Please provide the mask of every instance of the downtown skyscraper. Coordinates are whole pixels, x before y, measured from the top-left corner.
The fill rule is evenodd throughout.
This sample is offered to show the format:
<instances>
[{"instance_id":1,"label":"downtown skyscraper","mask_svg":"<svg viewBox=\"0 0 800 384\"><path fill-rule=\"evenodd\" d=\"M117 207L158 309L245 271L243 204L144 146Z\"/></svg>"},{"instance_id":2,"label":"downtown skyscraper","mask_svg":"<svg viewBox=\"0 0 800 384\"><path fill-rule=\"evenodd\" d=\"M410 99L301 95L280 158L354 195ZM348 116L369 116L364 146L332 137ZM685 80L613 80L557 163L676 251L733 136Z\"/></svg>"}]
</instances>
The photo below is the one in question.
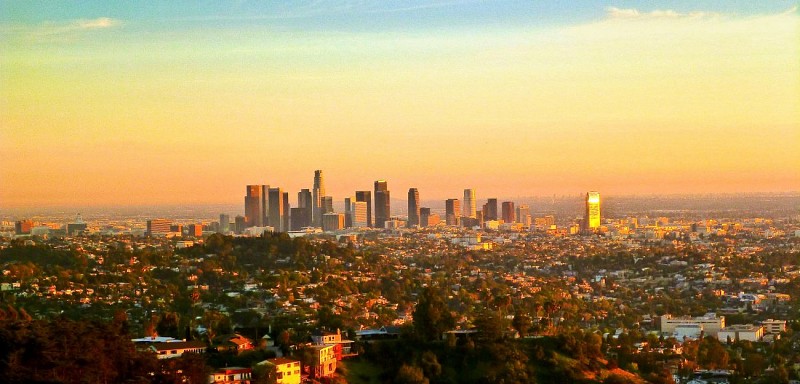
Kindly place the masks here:
<instances>
[{"instance_id":1,"label":"downtown skyscraper","mask_svg":"<svg viewBox=\"0 0 800 384\"><path fill-rule=\"evenodd\" d=\"M462 216L470 218L476 218L477 208L477 204L475 196L475 189L464 189L463 210Z\"/></svg>"},{"instance_id":2,"label":"downtown skyscraper","mask_svg":"<svg viewBox=\"0 0 800 384\"><path fill-rule=\"evenodd\" d=\"M267 206L267 193L270 186L264 185L247 185L246 188L245 203L245 227L251 227L256 226L260 227L266 225L268 207Z\"/></svg>"},{"instance_id":3,"label":"downtown skyscraper","mask_svg":"<svg viewBox=\"0 0 800 384\"><path fill-rule=\"evenodd\" d=\"M387 181L383 180L378 180L374 182L375 214L375 222L374 226L378 228L385 228L385 223L390 217L391 213L390 196Z\"/></svg>"},{"instance_id":4,"label":"downtown skyscraper","mask_svg":"<svg viewBox=\"0 0 800 384\"><path fill-rule=\"evenodd\" d=\"M446 225L456 226L460 225L460 219L461 203L459 199L447 199L445 203L446 211L445 210L446 218Z\"/></svg>"},{"instance_id":5,"label":"downtown skyscraper","mask_svg":"<svg viewBox=\"0 0 800 384\"><path fill-rule=\"evenodd\" d=\"M312 226L321 227L322 225L322 199L325 195L324 179L323 178L322 170L315 170L314 182L313 186L312 195L313 202L312 211Z\"/></svg>"},{"instance_id":6,"label":"downtown skyscraper","mask_svg":"<svg viewBox=\"0 0 800 384\"><path fill-rule=\"evenodd\" d=\"M269 200L269 219L268 224L273 227L275 232L283 232L288 231L288 228L284 228L285 213L284 198L284 194L281 188L268 188Z\"/></svg>"},{"instance_id":7,"label":"downtown skyscraper","mask_svg":"<svg viewBox=\"0 0 800 384\"><path fill-rule=\"evenodd\" d=\"M371 191L356 191L355 202L366 202L366 227L373 227L372 206L372 195Z\"/></svg>"},{"instance_id":8,"label":"downtown skyscraper","mask_svg":"<svg viewBox=\"0 0 800 384\"><path fill-rule=\"evenodd\" d=\"M420 225L420 208L419 193L417 188L410 188L408 192L408 214L407 227L411 228L416 227Z\"/></svg>"},{"instance_id":9,"label":"downtown skyscraper","mask_svg":"<svg viewBox=\"0 0 800 384\"><path fill-rule=\"evenodd\" d=\"M588 232L594 231L600 228L601 224L600 195L598 191L591 191L586 194L585 205L584 230Z\"/></svg>"}]
</instances>

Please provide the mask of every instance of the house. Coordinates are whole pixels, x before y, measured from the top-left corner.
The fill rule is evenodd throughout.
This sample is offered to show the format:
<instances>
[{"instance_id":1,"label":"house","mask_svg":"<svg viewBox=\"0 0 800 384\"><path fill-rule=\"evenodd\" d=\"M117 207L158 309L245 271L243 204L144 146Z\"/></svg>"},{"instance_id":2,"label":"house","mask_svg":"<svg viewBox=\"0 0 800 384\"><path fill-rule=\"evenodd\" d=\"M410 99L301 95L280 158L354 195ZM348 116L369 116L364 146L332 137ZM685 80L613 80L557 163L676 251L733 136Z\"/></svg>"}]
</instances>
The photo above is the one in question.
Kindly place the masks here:
<instances>
[{"instance_id":1,"label":"house","mask_svg":"<svg viewBox=\"0 0 800 384\"><path fill-rule=\"evenodd\" d=\"M340 330L338 328L337 331L333 332L321 330L317 330L312 333L311 337L314 345L330 345L334 346L334 351L337 361L341 361L343 357L356 356L351 351L353 340L342 339Z\"/></svg>"},{"instance_id":2,"label":"house","mask_svg":"<svg viewBox=\"0 0 800 384\"><path fill-rule=\"evenodd\" d=\"M274 366L276 371L276 384L299 384L301 381L301 365L299 361L281 357L277 358L269 359L259 363L259 365L264 364Z\"/></svg>"},{"instance_id":3,"label":"house","mask_svg":"<svg viewBox=\"0 0 800 384\"><path fill-rule=\"evenodd\" d=\"M209 375L208 383L211 384L223 383L230 384L250 384L252 375L252 371L250 368L236 367L227 367L219 370Z\"/></svg>"},{"instance_id":4,"label":"house","mask_svg":"<svg viewBox=\"0 0 800 384\"><path fill-rule=\"evenodd\" d=\"M199 341L181 341L179 342L160 342L150 343L149 349L156 353L158 359L164 359L180 357L185 353L204 353L206 349L206 343Z\"/></svg>"},{"instance_id":5,"label":"house","mask_svg":"<svg viewBox=\"0 0 800 384\"><path fill-rule=\"evenodd\" d=\"M231 334L227 335L219 336L214 339L213 347L215 348L220 352L233 352L237 354L254 349L252 341L248 338L238 334Z\"/></svg>"},{"instance_id":6,"label":"house","mask_svg":"<svg viewBox=\"0 0 800 384\"><path fill-rule=\"evenodd\" d=\"M314 345L312 347L314 351L314 355L313 364L310 368L311 377L315 379L332 376L335 372L337 367L337 361L335 349L335 345Z\"/></svg>"},{"instance_id":7,"label":"house","mask_svg":"<svg viewBox=\"0 0 800 384\"><path fill-rule=\"evenodd\" d=\"M397 339L401 333L401 328L396 326L384 326L378 329L367 329L356 331L356 335L358 340L364 341L368 342L372 340Z\"/></svg>"}]
</instances>

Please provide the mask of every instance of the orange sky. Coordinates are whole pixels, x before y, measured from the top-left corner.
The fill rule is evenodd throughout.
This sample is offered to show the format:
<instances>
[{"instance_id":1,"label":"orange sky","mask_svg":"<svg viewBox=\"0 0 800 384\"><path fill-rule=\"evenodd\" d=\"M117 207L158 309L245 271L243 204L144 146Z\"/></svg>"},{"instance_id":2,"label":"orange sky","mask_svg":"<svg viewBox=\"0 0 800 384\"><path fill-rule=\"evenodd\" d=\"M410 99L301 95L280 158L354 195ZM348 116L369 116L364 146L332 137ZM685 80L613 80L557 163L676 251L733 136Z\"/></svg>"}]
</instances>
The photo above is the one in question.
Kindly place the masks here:
<instances>
[{"instance_id":1,"label":"orange sky","mask_svg":"<svg viewBox=\"0 0 800 384\"><path fill-rule=\"evenodd\" d=\"M482 27L467 25L424 29L292 29L261 22L211 26L184 22L167 25L112 17L54 22L3 23L0 51L0 207L55 205L214 203L240 202L247 184L269 184L287 189L294 200L300 188L311 188L314 169L324 169L329 193L338 201L358 190L371 189L374 179L387 179L394 198L404 198L409 187L418 187L423 199L459 197L463 188L476 188L479 197L547 195L597 190L605 194L800 191L800 33L797 10L754 14L608 9L594 19L541 25L520 23Z\"/></svg>"}]
</instances>

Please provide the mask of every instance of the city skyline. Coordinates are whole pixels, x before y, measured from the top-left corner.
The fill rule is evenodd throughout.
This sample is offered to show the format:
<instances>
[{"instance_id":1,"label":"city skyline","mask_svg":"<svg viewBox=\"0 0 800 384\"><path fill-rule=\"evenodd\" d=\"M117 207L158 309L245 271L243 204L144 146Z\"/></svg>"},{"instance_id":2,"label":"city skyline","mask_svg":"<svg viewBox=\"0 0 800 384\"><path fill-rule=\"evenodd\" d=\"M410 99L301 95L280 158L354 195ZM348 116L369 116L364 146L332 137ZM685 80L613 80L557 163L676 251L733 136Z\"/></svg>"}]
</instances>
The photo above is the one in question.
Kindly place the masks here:
<instances>
[{"instance_id":1,"label":"city skyline","mask_svg":"<svg viewBox=\"0 0 800 384\"><path fill-rule=\"evenodd\" d=\"M0 16L0 158L0 207L75 206L242 203L241 185L277 184L294 199L296 191L310 187L308 170L325 169L325 194L340 200L360 190L372 190L372 180L388 179L397 197L413 186L429 201L460 197L465 186L477 191L478 198L575 194L597 189L606 196L635 194L790 192L800 191L800 129L800 47L795 43L800 27L796 1L679 1L587 2L575 3L500 1L491 3L416 1L339 3L170 3L152 7L92 2L55 7L35 2L6 2ZM465 150L447 151L454 137Z\"/></svg>"}]
</instances>

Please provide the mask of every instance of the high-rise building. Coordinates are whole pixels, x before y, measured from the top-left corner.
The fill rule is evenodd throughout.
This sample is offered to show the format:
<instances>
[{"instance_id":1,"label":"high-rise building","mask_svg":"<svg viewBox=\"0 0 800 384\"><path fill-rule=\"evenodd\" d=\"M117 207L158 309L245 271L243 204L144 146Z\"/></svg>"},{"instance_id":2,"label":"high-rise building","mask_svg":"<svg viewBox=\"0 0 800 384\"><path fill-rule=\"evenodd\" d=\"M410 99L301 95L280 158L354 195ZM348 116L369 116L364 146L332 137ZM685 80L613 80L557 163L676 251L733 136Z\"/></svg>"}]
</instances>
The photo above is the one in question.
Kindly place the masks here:
<instances>
[{"instance_id":1,"label":"high-rise building","mask_svg":"<svg viewBox=\"0 0 800 384\"><path fill-rule=\"evenodd\" d=\"M282 223L282 231L289 231L290 221L290 215L291 207L289 201L289 196L288 192L283 192L282 197L283 204Z\"/></svg>"},{"instance_id":2,"label":"high-rise building","mask_svg":"<svg viewBox=\"0 0 800 384\"><path fill-rule=\"evenodd\" d=\"M477 203L475 197L475 189L464 189L463 210L462 217L475 218L477 209Z\"/></svg>"},{"instance_id":3,"label":"high-rise building","mask_svg":"<svg viewBox=\"0 0 800 384\"><path fill-rule=\"evenodd\" d=\"M353 203L355 199L351 197L347 197L344 199L345 223L345 228L349 228L353 227L352 220L352 203Z\"/></svg>"},{"instance_id":4,"label":"high-rise building","mask_svg":"<svg viewBox=\"0 0 800 384\"><path fill-rule=\"evenodd\" d=\"M509 201L502 203L502 218L503 222L508 223L515 223L515 216L514 203Z\"/></svg>"},{"instance_id":5,"label":"high-rise building","mask_svg":"<svg viewBox=\"0 0 800 384\"><path fill-rule=\"evenodd\" d=\"M310 226L310 217L307 213L310 208L290 208L291 219L290 222L290 230L295 231L303 230L302 228Z\"/></svg>"},{"instance_id":6,"label":"high-rise building","mask_svg":"<svg viewBox=\"0 0 800 384\"><path fill-rule=\"evenodd\" d=\"M299 228L307 227L312 225L312 215L313 217L312 209L313 205L312 194L309 189L302 189L298 194L298 207L304 209L303 211L297 211L298 214L303 214L306 216L297 218L299 224L303 225ZM295 220L294 213L292 210L292 220ZM292 228L296 227L293 223Z\"/></svg>"},{"instance_id":7,"label":"high-rise building","mask_svg":"<svg viewBox=\"0 0 800 384\"><path fill-rule=\"evenodd\" d=\"M525 225L530 225L531 217L529 205L525 204L519 204L516 209L516 221Z\"/></svg>"},{"instance_id":8,"label":"high-rise building","mask_svg":"<svg viewBox=\"0 0 800 384\"><path fill-rule=\"evenodd\" d=\"M446 224L456 226L460 225L460 219L461 205L459 199L446 199Z\"/></svg>"},{"instance_id":9,"label":"high-rise building","mask_svg":"<svg viewBox=\"0 0 800 384\"><path fill-rule=\"evenodd\" d=\"M273 227L274 232L285 232L287 229L283 227L284 217L285 213L284 208L283 192L281 188L277 187L268 189L269 199L268 197L269 205L269 216L268 225Z\"/></svg>"},{"instance_id":10,"label":"high-rise building","mask_svg":"<svg viewBox=\"0 0 800 384\"><path fill-rule=\"evenodd\" d=\"M159 234L166 234L172 231L170 229L172 223L166 219L153 219L147 221L146 228L146 234L149 236L153 236Z\"/></svg>"},{"instance_id":11,"label":"high-rise building","mask_svg":"<svg viewBox=\"0 0 800 384\"><path fill-rule=\"evenodd\" d=\"M243 233L246 227L246 217L239 215L238 214L235 218L234 231L237 235Z\"/></svg>"},{"instance_id":12,"label":"high-rise building","mask_svg":"<svg viewBox=\"0 0 800 384\"><path fill-rule=\"evenodd\" d=\"M230 231L230 215L226 214L220 214L219 225L219 233L226 233Z\"/></svg>"},{"instance_id":13,"label":"high-rise building","mask_svg":"<svg viewBox=\"0 0 800 384\"><path fill-rule=\"evenodd\" d=\"M407 226L410 228L416 227L420 225L420 208L419 193L417 188L410 188L408 192L408 215Z\"/></svg>"},{"instance_id":14,"label":"high-rise building","mask_svg":"<svg viewBox=\"0 0 800 384\"><path fill-rule=\"evenodd\" d=\"M591 191L586 194L585 205L585 210L584 225L586 231L594 231L600 228L601 222L600 193L596 191Z\"/></svg>"},{"instance_id":15,"label":"high-rise building","mask_svg":"<svg viewBox=\"0 0 800 384\"><path fill-rule=\"evenodd\" d=\"M489 198L484 208L484 221L497 220L498 218L498 200L495 198Z\"/></svg>"},{"instance_id":16,"label":"high-rise building","mask_svg":"<svg viewBox=\"0 0 800 384\"><path fill-rule=\"evenodd\" d=\"M314 182L312 196L313 201L312 212L312 226L322 227L322 197L325 196L324 180L323 177L322 170L315 170Z\"/></svg>"},{"instance_id":17,"label":"high-rise building","mask_svg":"<svg viewBox=\"0 0 800 384\"><path fill-rule=\"evenodd\" d=\"M344 214L340 213L329 212L323 214L323 224L322 229L327 232L339 230L344 228Z\"/></svg>"},{"instance_id":18,"label":"high-rise building","mask_svg":"<svg viewBox=\"0 0 800 384\"><path fill-rule=\"evenodd\" d=\"M260 185L247 185L246 189L245 204L245 218L247 227L260 226L265 226L266 217L265 213L267 209L265 205L267 198L266 194L267 192L268 186Z\"/></svg>"},{"instance_id":19,"label":"high-rise building","mask_svg":"<svg viewBox=\"0 0 800 384\"><path fill-rule=\"evenodd\" d=\"M33 228L33 221L29 219L19 221L15 222L15 233L19 235L20 234L30 234Z\"/></svg>"},{"instance_id":20,"label":"high-rise building","mask_svg":"<svg viewBox=\"0 0 800 384\"><path fill-rule=\"evenodd\" d=\"M352 227L358 228L362 228L367 227L367 212L368 206L366 202L360 201L352 201L350 211L351 219L351 223Z\"/></svg>"},{"instance_id":21,"label":"high-rise building","mask_svg":"<svg viewBox=\"0 0 800 384\"><path fill-rule=\"evenodd\" d=\"M390 193L388 189L388 183L384 180L378 180L374 182L375 208L375 227L380 228L384 228L384 223L389 219L391 214L390 197Z\"/></svg>"},{"instance_id":22,"label":"high-rise building","mask_svg":"<svg viewBox=\"0 0 800 384\"><path fill-rule=\"evenodd\" d=\"M372 198L371 191L356 191L356 202L365 202L367 206L367 227L373 227L372 210Z\"/></svg>"},{"instance_id":23,"label":"high-rise building","mask_svg":"<svg viewBox=\"0 0 800 384\"><path fill-rule=\"evenodd\" d=\"M188 231L187 235L190 237L201 238L202 238L203 230L203 225L201 224L189 224L187 227Z\"/></svg>"},{"instance_id":24,"label":"high-rise building","mask_svg":"<svg viewBox=\"0 0 800 384\"><path fill-rule=\"evenodd\" d=\"M333 205L333 197L331 196L323 196L321 200L322 204L321 207L321 211L323 215L327 213L331 213L334 212Z\"/></svg>"},{"instance_id":25,"label":"high-rise building","mask_svg":"<svg viewBox=\"0 0 800 384\"><path fill-rule=\"evenodd\" d=\"M421 207L420 210L420 227L426 227L430 225L429 223L429 219L431 214L431 209L427 207Z\"/></svg>"}]
</instances>

